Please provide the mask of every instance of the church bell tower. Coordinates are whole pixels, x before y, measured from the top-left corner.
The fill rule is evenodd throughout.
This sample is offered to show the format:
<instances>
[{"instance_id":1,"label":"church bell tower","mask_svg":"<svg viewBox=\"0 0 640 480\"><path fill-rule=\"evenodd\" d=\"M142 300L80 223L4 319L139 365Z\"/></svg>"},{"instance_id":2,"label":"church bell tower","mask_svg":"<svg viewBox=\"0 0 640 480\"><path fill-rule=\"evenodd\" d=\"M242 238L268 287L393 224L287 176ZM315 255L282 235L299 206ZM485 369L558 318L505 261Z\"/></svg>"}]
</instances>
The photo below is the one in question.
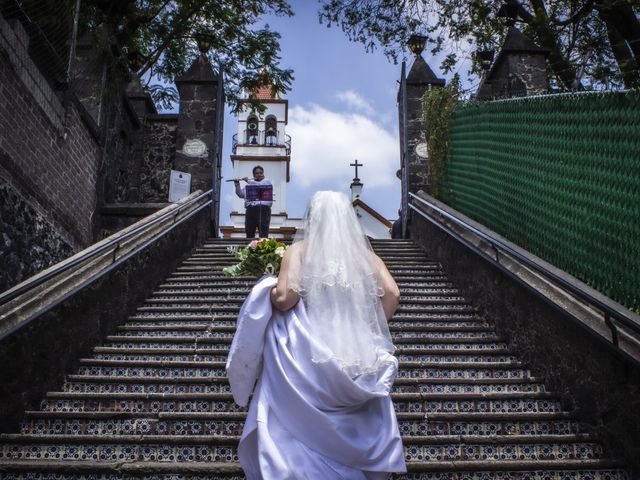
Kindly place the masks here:
<instances>
[{"instance_id":1,"label":"church bell tower","mask_svg":"<svg viewBox=\"0 0 640 480\"><path fill-rule=\"evenodd\" d=\"M286 186L290 179L291 137L285 132L288 119L288 100L279 98L271 85L263 85L250 94L243 102L244 106L239 112L237 132L233 137L231 161L233 166L233 178L253 177L252 170L257 164L263 167L265 175L273 184L273 201L269 237L290 239L295 232L294 219L289 219L286 210ZM234 192L231 211L231 226L221 227L220 229L224 237L244 237L245 212L243 199L237 197ZM266 108L261 113L253 108L250 100L258 100ZM241 181L241 186L246 185Z\"/></svg>"}]
</instances>

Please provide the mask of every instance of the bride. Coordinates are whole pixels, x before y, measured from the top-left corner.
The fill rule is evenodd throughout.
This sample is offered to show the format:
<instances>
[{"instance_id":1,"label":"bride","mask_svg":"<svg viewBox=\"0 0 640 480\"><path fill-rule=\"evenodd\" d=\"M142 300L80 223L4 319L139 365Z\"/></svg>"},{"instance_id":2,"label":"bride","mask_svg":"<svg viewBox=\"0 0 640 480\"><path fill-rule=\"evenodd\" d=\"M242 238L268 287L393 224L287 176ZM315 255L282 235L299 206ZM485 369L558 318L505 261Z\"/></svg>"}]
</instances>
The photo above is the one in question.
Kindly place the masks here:
<instances>
[{"instance_id":1,"label":"bride","mask_svg":"<svg viewBox=\"0 0 640 480\"><path fill-rule=\"evenodd\" d=\"M237 331L230 351L227 369L232 391L237 403L245 406L252 387L257 380L238 452L241 465L249 479L385 479L392 472L406 472L402 443L390 395L398 365L387 322L398 306L399 290L385 265L373 252L345 194L327 191L317 193L312 197L305 217L303 230L285 253L278 278L265 277L252 289L239 314Z\"/></svg>"}]
</instances>

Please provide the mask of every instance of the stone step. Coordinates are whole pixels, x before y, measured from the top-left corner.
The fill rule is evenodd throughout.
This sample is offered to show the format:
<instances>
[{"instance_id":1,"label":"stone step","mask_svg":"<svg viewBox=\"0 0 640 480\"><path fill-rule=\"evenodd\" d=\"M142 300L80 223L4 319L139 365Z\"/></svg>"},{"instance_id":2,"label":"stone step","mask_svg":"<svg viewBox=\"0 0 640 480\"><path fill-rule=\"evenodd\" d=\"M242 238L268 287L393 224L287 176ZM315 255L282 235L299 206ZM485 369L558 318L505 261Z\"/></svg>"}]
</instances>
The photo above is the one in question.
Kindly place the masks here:
<instances>
[{"instance_id":1,"label":"stone step","mask_svg":"<svg viewBox=\"0 0 640 480\"><path fill-rule=\"evenodd\" d=\"M420 263L410 267L404 267L400 265L389 265L388 268L392 274L407 275L423 275L426 273L435 273L441 275L445 275L440 264L428 264ZM194 273L208 273L206 272L217 273L221 270L220 264L212 262L198 262L192 263L187 260L183 264L176 269L170 278L174 278L185 274L189 275ZM219 275L222 275L221 271ZM229 263L234 263L233 261Z\"/></svg>"},{"instance_id":2,"label":"stone step","mask_svg":"<svg viewBox=\"0 0 640 480\"><path fill-rule=\"evenodd\" d=\"M250 290L255 283L255 278L251 277L221 277L216 281L202 282L198 281L190 282L179 280L172 282L165 280L165 283L160 284L158 288L234 288Z\"/></svg>"},{"instance_id":3,"label":"stone step","mask_svg":"<svg viewBox=\"0 0 640 480\"><path fill-rule=\"evenodd\" d=\"M226 376L213 377L209 376L174 377L150 376L122 376L118 377L99 375L75 375L68 375L63 388L63 392L115 393L222 393L231 391ZM540 379L525 377L507 379L495 378L398 378L393 387L393 392L398 393L486 393L525 392L546 392L545 388Z\"/></svg>"},{"instance_id":4,"label":"stone step","mask_svg":"<svg viewBox=\"0 0 640 480\"><path fill-rule=\"evenodd\" d=\"M414 255L418 256L419 255L424 258L428 258L428 256L422 248L418 247L401 247L403 248L395 247L374 247L374 252L378 255L382 257L384 255L398 255L409 256Z\"/></svg>"},{"instance_id":5,"label":"stone step","mask_svg":"<svg viewBox=\"0 0 640 480\"><path fill-rule=\"evenodd\" d=\"M84 367L104 367L141 368L173 368L196 369L224 369L226 362L186 361L171 361L167 360L159 361L141 360L143 361L123 360L117 360L90 358L83 358L79 360L80 367L79 374ZM436 361L432 362L418 361L401 361L399 364L399 370L416 370L429 369L452 370L466 369L469 370L521 370L523 365L520 361L497 362L476 362L472 361L448 362L442 362Z\"/></svg>"},{"instance_id":6,"label":"stone step","mask_svg":"<svg viewBox=\"0 0 640 480\"><path fill-rule=\"evenodd\" d=\"M32 411L26 413L21 428L21 434L34 435L42 434L71 435L234 435L240 435L247 412L210 412L184 413L162 412L147 413L125 412L48 412ZM410 437L426 435L567 435L580 433L580 427L569 412L539 413L532 412L506 414L498 413L454 413L429 414L417 413L399 413L397 417L401 434L410 442Z\"/></svg>"},{"instance_id":7,"label":"stone step","mask_svg":"<svg viewBox=\"0 0 640 480\"><path fill-rule=\"evenodd\" d=\"M223 281L228 280L229 282L234 281L242 281L251 282L252 286L259 278L252 276L244 276L230 277L226 276L220 271L187 272L180 272L176 271L166 278L164 282L184 281L185 279L189 280L198 281L202 280L205 281L209 280L214 281Z\"/></svg>"},{"instance_id":8,"label":"stone step","mask_svg":"<svg viewBox=\"0 0 640 480\"><path fill-rule=\"evenodd\" d=\"M204 354L191 351L183 351L176 353L153 354L139 353L98 353L94 354L93 358L109 360L124 360L155 361L167 360L184 361L188 360L207 361L227 361L228 350L220 350L213 353ZM402 362L404 361L423 362L437 362L445 364L448 362L489 362L498 364L511 361L516 361L518 357L511 355L476 355L472 356L466 355L430 355L400 354L396 357Z\"/></svg>"},{"instance_id":9,"label":"stone step","mask_svg":"<svg viewBox=\"0 0 640 480\"><path fill-rule=\"evenodd\" d=\"M178 413L167 413L143 414L128 412L28 412L21 426L21 434L28 435L225 435L241 435L246 412ZM428 435L567 435L581 433L580 426L566 411L556 413L523 413L509 414L475 413L469 414L461 413L429 415L408 413L397 414L400 434L410 442L410 437Z\"/></svg>"},{"instance_id":10,"label":"stone step","mask_svg":"<svg viewBox=\"0 0 640 480\"><path fill-rule=\"evenodd\" d=\"M239 312L241 304L237 303L235 304L221 303L216 304L198 305L197 306L191 305L182 305L178 304L174 305L155 305L151 306L147 305L137 308L136 311L141 312L199 312L203 311L212 312Z\"/></svg>"},{"instance_id":11,"label":"stone step","mask_svg":"<svg viewBox=\"0 0 640 480\"><path fill-rule=\"evenodd\" d=\"M26 434L2 434L0 438L0 460L13 460L46 458L83 460L87 458L95 460L129 461L140 459L180 462L205 461L238 462L236 447L239 440L239 435L101 435L49 434L32 435ZM477 460L492 459L497 461L508 460L584 460L600 458L603 450L589 434L550 435L512 435L428 435L403 437L405 457L408 461L434 462L446 460Z\"/></svg>"},{"instance_id":12,"label":"stone step","mask_svg":"<svg viewBox=\"0 0 640 480\"><path fill-rule=\"evenodd\" d=\"M182 323L160 324L155 323L131 324L130 323L117 327L118 332L146 334L155 333L164 335L171 333L177 335L204 332L227 332L234 333L236 329L235 322L227 321L227 324L222 324L223 321L214 320L209 322L186 322ZM423 322L413 322L409 323L393 323L388 326L392 333L397 332L490 332L492 328L488 325L477 324L463 324L459 322L454 324L430 322L431 324Z\"/></svg>"},{"instance_id":13,"label":"stone step","mask_svg":"<svg viewBox=\"0 0 640 480\"><path fill-rule=\"evenodd\" d=\"M194 297L198 298L205 297L210 297L214 298L221 297L225 298L241 296L244 298L250 291L250 287L242 288L235 287L206 288L201 288L197 289L191 288L164 288L153 292L152 298L166 297L171 298L175 297L186 298ZM404 288L401 293L401 298L422 297L428 297L432 296L439 297L443 296L456 297L461 296L459 290L454 288L435 288L427 286L420 288Z\"/></svg>"},{"instance_id":14,"label":"stone step","mask_svg":"<svg viewBox=\"0 0 640 480\"><path fill-rule=\"evenodd\" d=\"M443 273L441 274L433 273L435 274L414 275L410 275L392 274L392 276L398 285L400 286L405 283L413 283L418 282L422 283L429 282L449 282L449 279L447 275Z\"/></svg>"},{"instance_id":15,"label":"stone step","mask_svg":"<svg viewBox=\"0 0 640 480\"><path fill-rule=\"evenodd\" d=\"M95 393L75 392L49 392L41 403L41 410L50 411L120 411L143 412L236 412L247 410L234 403L230 393L179 393L99 392ZM500 413L523 412L561 412L563 409L555 394L547 392L431 392L427 393L391 393L396 412L489 412Z\"/></svg>"},{"instance_id":16,"label":"stone step","mask_svg":"<svg viewBox=\"0 0 640 480\"><path fill-rule=\"evenodd\" d=\"M151 344L162 343L231 343L233 336L233 331L212 330L198 332L183 331L178 335L171 332L159 332L155 331L149 332L123 332L119 335L111 335L106 337L106 342L115 343L147 342ZM502 341L490 331L470 332L453 331L449 332L441 331L428 332L410 331L392 331L392 340L397 347L401 346L425 344L455 343L492 342Z\"/></svg>"},{"instance_id":17,"label":"stone step","mask_svg":"<svg viewBox=\"0 0 640 480\"><path fill-rule=\"evenodd\" d=\"M165 337L117 336L106 336L104 347L132 348L166 348L183 348L189 350L193 350L203 345L213 345L219 347L230 344L233 339L229 336L221 336L213 337L209 336L193 337L182 336L178 337ZM497 337L476 338L472 337L460 338L434 338L426 342L410 338L396 338L394 342L398 348L408 348L429 352L433 350L446 348L452 351L475 349L480 352L486 352L506 348L506 344Z\"/></svg>"},{"instance_id":18,"label":"stone step","mask_svg":"<svg viewBox=\"0 0 640 480\"><path fill-rule=\"evenodd\" d=\"M232 282L247 282L253 285L257 281L257 277L248 276L232 277L227 277L220 271L202 271L200 272L175 272L168 277L163 284L172 284L176 282L223 282L227 281ZM438 281L449 282L448 276L443 272L432 271L434 272L426 272L410 274L400 273L396 272L391 274L397 282L425 282Z\"/></svg>"},{"instance_id":19,"label":"stone step","mask_svg":"<svg viewBox=\"0 0 640 480\"><path fill-rule=\"evenodd\" d=\"M444 274L441 264L432 264L428 265L422 264L417 264L417 265L410 267L397 266L393 265L388 265L387 267L392 274L396 273L401 274L411 274L422 275L426 273L433 273Z\"/></svg>"},{"instance_id":20,"label":"stone step","mask_svg":"<svg viewBox=\"0 0 640 480\"><path fill-rule=\"evenodd\" d=\"M208 288L225 288L229 287L238 288L246 288L248 292L257 280L252 277L221 277L213 278L209 280L199 278L189 280L188 277L173 279L169 278L157 288L179 289ZM421 280L417 281L412 277L401 280L397 277L394 277L398 285L401 290L408 287L417 288L451 288L453 285L445 275L436 275L428 278L434 278L431 280Z\"/></svg>"},{"instance_id":21,"label":"stone step","mask_svg":"<svg viewBox=\"0 0 640 480\"><path fill-rule=\"evenodd\" d=\"M452 314L469 313L478 314L477 309L465 303L453 303L431 304L409 304L405 303L400 305L396 311L398 314L411 313L437 313L435 312Z\"/></svg>"},{"instance_id":22,"label":"stone step","mask_svg":"<svg viewBox=\"0 0 640 480\"><path fill-rule=\"evenodd\" d=\"M474 312L456 312L452 313L440 312L430 312L426 313L416 312L395 313L390 321L390 325L396 322L429 321L454 322L484 322L484 320ZM214 317L210 314L171 312L139 312L136 314L128 317L129 321L156 321L164 320L187 321L206 321L210 322L214 320L235 320L238 316L232 312L220 313Z\"/></svg>"},{"instance_id":23,"label":"stone step","mask_svg":"<svg viewBox=\"0 0 640 480\"><path fill-rule=\"evenodd\" d=\"M216 288L162 288L152 293L153 297L165 295L170 296L195 296L210 295L214 296L221 295L247 295L251 290L251 285L241 286L233 285L231 286L223 286Z\"/></svg>"},{"instance_id":24,"label":"stone step","mask_svg":"<svg viewBox=\"0 0 640 480\"><path fill-rule=\"evenodd\" d=\"M174 305L197 306L201 304L218 304L222 302L240 305L244 302L247 294L222 293L218 295L196 294L161 294L159 293L152 296L145 301L145 305ZM452 304L456 305L461 304L468 305L465 297L446 294L423 293L425 294L401 295L400 300L402 306L417 306L425 304L433 305L448 304Z\"/></svg>"},{"instance_id":25,"label":"stone step","mask_svg":"<svg viewBox=\"0 0 640 480\"><path fill-rule=\"evenodd\" d=\"M222 285L216 288L200 288L186 287L182 288L172 287L164 287L153 292L153 297L160 296L184 296L182 297L210 295L213 296L242 295L246 296L250 291L250 284L245 287L235 286L224 286ZM435 287L427 285L427 286L408 288L402 288L402 295L408 297L426 295L440 295L459 296L459 289L447 287Z\"/></svg>"},{"instance_id":26,"label":"stone step","mask_svg":"<svg viewBox=\"0 0 640 480\"><path fill-rule=\"evenodd\" d=\"M452 288L454 287L453 283L449 281L445 278L444 280L424 281L398 281L396 277L396 282L401 291L405 291L408 289L436 288Z\"/></svg>"},{"instance_id":27,"label":"stone step","mask_svg":"<svg viewBox=\"0 0 640 480\"><path fill-rule=\"evenodd\" d=\"M197 356L203 359L207 356L216 355L226 358L229 350L229 344L223 344L215 348L199 346L190 349L170 347L164 348L142 348L94 346L94 357L99 358L110 358L114 356L128 357L153 360L159 360L169 357L192 357ZM513 360L519 359L507 349L497 349L486 351L474 349L460 349L456 350L446 349L430 349L430 350L401 347L396 350L395 355L399 357L415 356L417 361L463 361L483 361L483 359L494 359L499 362L502 358Z\"/></svg>"},{"instance_id":28,"label":"stone step","mask_svg":"<svg viewBox=\"0 0 640 480\"><path fill-rule=\"evenodd\" d=\"M0 472L6 472L5 480L45 480L58 479L62 473L65 480L88 480L86 475L91 474L91 480L118 480L122 479L151 480L207 480L211 479L240 480L245 478L239 463L227 462L192 462L186 463L145 461L113 462L84 460L80 461L56 460L37 461L29 460L0 462ZM548 480L552 479L573 480L631 480L631 476L622 469L620 462L597 459L589 460L543 460L497 461L491 460L420 462L407 462L408 473L394 475L393 480Z\"/></svg>"},{"instance_id":29,"label":"stone step","mask_svg":"<svg viewBox=\"0 0 640 480\"><path fill-rule=\"evenodd\" d=\"M148 331L157 330L159 331L176 329L183 330L205 330L211 327L231 327L235 329L236 325L235 317L227 319L211 318L200 320L184 320L148 318L144 320L137 320L129 321L117 328L121 330L144 330ZM436 331L462 330L471 331L492 329L492 325L475 320L473 321L421 321L412 319L397 319L389 322L389 326L392 331L411 330L416 331L431 330Z\"/></svg>"}]
</instances>

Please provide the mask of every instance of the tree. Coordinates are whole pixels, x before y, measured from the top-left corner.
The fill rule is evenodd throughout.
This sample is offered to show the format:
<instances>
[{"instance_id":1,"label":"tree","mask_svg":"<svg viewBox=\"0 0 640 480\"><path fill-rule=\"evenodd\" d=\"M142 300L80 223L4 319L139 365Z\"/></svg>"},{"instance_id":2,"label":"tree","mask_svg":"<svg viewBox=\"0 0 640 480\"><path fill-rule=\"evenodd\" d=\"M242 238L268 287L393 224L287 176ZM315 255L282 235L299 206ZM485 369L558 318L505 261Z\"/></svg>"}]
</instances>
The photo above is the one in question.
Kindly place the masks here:
<instances>
[{"instance_id":1,"label":"tree","mask_svg":"<svg viewBox=\"0 0 640 480\"><path fill-rule=\"evenodd\" d=\"M254 27L262 16L268 14L290 16L294 14L286 0L121 0L117 1L97 0L81 1L81 28L92 30L104 29L112 33L114 41L112 47L103 50L112 56L115 63L127 68L130 62L137 60L137 74L156 102L166 108L177 99L177 93L171 85L177 76L183 73L199 54L195 37L199 34L206 35L211 47L208 54L212 64L223 66L225 78L225 92L228 103L237 109L242 88L250 90L265 82L272 84L277 91L283 92L289 89L293 79L292 70L279 67L279 34L266 26L262 28Z\"/></svg>"},{"instance_id":2,"label":"tree","mask_svg":"<svg viewBox=\"0 0 640 480\"><path fill-rule=\"evenodd\" d=\"M521 30L541 46L550 50L549 65L555 84L564 89L583 89L585 78L593 86L603 85L628 88L640 86L640 23L638 19L640 0L513 0L506 0L507 4L516 7ZM466 42L478 48L498 49L506 33L505 24L498 15L502 2L489 0L323 0L319 15L320 21L330 26L339 25L350 40L363 43L368 51L380 47L388 58L396 61L411 33L421 33L428 37L432 53L436 54L446 48L450 51L443 60L441 67L445 72L451 72L460 60L460 56L470 49ZM480 66L473 60L472 72L479 73Z\"/></svg>"}]
</instances>

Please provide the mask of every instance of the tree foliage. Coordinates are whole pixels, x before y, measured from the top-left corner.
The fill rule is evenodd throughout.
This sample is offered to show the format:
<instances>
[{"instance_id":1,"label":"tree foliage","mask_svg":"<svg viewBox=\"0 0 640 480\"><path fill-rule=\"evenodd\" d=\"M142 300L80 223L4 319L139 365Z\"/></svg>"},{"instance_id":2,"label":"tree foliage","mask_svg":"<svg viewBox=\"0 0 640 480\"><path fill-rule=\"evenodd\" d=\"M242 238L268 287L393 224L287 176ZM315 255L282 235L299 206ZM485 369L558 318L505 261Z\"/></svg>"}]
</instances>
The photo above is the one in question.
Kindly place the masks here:
<instances>
[{"instance_id":1,"label":"tree foliage","mask_svg":"<svg viewBox=\"0 0 640 480\"><path fill-rule=\"evenodd\" d=\"M563 89L581 89L587 87L640 87L640 23L638 19L640 0L520 0L506 0L507 4L517 5L519 28L541 46L550 50L549 66L554 84ZM340 26L350 40L363 43L366 49L382 48L386 56L395 61L402 52L411 33L419 33L427 36L431 53L435 55L444 50L448 52L440 66L445 73L453 70L471 49L499 49L506 33L505 23L498 15L502 2L493 0L323 0L320 15L321 23ZM480 67L472 56L472 72L479 73Z\"/></svg>"},{"instance_id":2,"label":"tree foliage","mask_svg":"<svg viewBox=\"0 0 640 480\"><path fill-rule=\"evenodd\" d=\"M123 0L116 1L88 0L82 2L81 27L90 30L107 29L113 37L115 48L110 49L116 63L125 66L135 59L141 60L137 73L143 84L161 106L166 107L177 99L177 92L170 86L177 76L181 75L198 56L199 52L195 38L197 34L207 34L211 45L208 55L214 66L222 66L225 78L225 91L228 103L237 108L242 89L250 90L263 82L270 82L279 93L288 90L293 79L293 70L280 68L280 35L267 27L257 28L257 24L264 15L292 16L293 12L286 0Z\"/></svg>"},{"instance_id":3,"label":"tree foliage","mask_svg":"<svg viewBox=\"0 0 640 480\"><path fill-rule=\"evenodd\" d=\"M433 196L439 199L443 199L443 187L445 171L450 149L450 134L449 123L451 115L459 104L461 96L459 76L454 75L453 80L446 86L442 88L435 88L425 92L422 98L422 112L427 144L429 172L431 176Z\"/></svg>"}]
</instances>

